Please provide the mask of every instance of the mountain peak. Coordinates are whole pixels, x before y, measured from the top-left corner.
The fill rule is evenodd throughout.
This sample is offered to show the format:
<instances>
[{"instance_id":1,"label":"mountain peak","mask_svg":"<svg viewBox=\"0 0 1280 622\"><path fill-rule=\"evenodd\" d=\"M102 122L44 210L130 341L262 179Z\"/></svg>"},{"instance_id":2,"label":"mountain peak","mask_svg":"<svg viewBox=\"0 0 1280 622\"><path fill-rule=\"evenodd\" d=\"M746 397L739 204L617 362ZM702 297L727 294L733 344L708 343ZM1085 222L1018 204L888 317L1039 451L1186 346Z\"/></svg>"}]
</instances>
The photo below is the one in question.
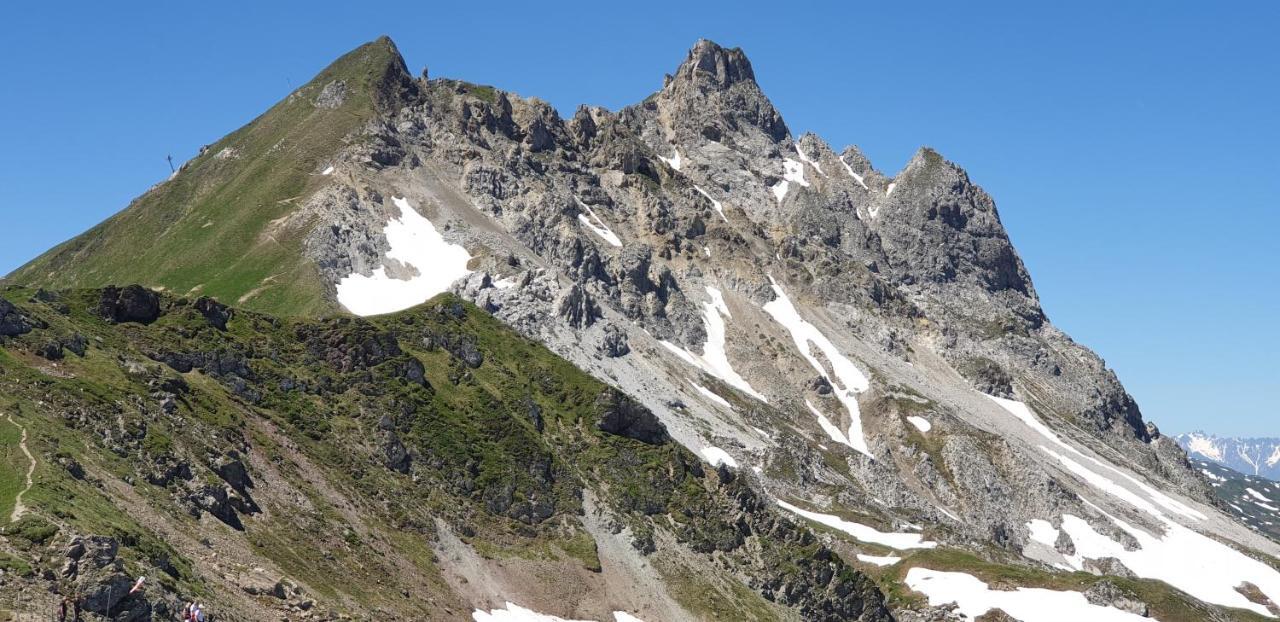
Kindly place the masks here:
<instances>
[{"instance_id":1,"label":"mountain peak","mask_svg":"<svg viewBox=\"0 0 1280 622\"><path fill-rule=\"evenodd\" d=\"M323 87L332 82L342 82L346 88L365 89L379 110L391 110L408 101L416 91L413 80L397 47L390 37L383 35L372 41L363 44L338 58L312 80L311 85Z\"/></svg>"},{"instance_id":2,"label":"mountain peak","mask_svg":"<svg viewBox=\"0 0 1280 622\"><path fill-rule=\"evenodd\" d=\"M725 48L708 39L699 39L690 50L685 60L677 70L674 79L704 84L724 89L740 82L755 82L754 71L745 53L739 48Z\"/></svg>"}]
</instances>

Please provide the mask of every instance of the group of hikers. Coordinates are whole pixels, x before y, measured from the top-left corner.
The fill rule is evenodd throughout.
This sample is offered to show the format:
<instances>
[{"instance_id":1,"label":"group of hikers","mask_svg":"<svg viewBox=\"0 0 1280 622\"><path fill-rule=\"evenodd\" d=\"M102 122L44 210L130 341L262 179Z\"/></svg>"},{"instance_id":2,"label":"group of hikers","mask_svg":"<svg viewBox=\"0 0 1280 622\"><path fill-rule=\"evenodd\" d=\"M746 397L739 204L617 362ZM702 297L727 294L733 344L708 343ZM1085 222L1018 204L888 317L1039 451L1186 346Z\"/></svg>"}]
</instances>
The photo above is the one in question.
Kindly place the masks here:
<instances>
[{"instance_id":1,"label":"group of hikers","mask_svg":"<svg viewBox=\"0 0 1280 622\"><path fill-rule=\"evenodd\" d=\"M181 622L206 622L206 617L204 605L193 602L187 602L183 607L180 618Z\"/></svg>"},{"instance_id":2,"label":"group of hikers","mask_svg":"<svg viewBox=\"0 0 1280 622\"><path fill-rule=\"evenodd\" d=\"M58 606L56 614L57 622L84 622L81 600L65 597ZM179 619L183 622L207 622L204 605L189 600L182 608Z\"/></svg>"}]
</instances>

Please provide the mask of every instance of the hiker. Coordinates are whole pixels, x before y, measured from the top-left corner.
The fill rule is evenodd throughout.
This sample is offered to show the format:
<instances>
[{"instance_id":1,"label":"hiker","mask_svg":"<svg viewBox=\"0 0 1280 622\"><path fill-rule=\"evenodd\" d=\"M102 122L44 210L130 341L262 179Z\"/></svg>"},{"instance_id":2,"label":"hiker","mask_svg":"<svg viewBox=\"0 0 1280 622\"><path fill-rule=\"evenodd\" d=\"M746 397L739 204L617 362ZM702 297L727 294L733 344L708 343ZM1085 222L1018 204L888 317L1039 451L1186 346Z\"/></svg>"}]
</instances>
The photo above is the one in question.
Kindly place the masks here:
<instances>
[{"instance_id":1,"label":"hiker","mask_svg":"<svg viewBox=\"0 0 1280 622\"><path fill-rule=\"evenodd\" d=\"M58 622L68 622L68 615L70 612L71 606L69 597L64 597L58 607L58 612L57 616Z\"/></svg>"},{"instance_id":2,"label":"hiker","mask_svg":"<svg viewBox=\"0 0 1280 622\"><path fill-rule=\"evenodd\" d=\"M181 615L180 619L184 622L190 622L191 618L192 611L194 607L195 603L191 601L187 601L182 608Z\"/></svg>"},{"instance_id":3,"label":"hiker","mask_svg":"<svg viewBox=\"0 0 1280 622\"><path fill-rule=\"evenodd\" d=\"M82 622L82 597L79 597L74 600L72 604L73 610L73 622Z\"/></svg>"},{"instance_id":4,"label":"hiker","mask_svg":"<svg viewBox=\"0 0 1280 622\"><path fill-rule=\"evenodd\" d=\"M204 608L202 604L197 604L195 611L195 616L192 622L206 622L205 613Z\"/></svg>"}]
</instances>

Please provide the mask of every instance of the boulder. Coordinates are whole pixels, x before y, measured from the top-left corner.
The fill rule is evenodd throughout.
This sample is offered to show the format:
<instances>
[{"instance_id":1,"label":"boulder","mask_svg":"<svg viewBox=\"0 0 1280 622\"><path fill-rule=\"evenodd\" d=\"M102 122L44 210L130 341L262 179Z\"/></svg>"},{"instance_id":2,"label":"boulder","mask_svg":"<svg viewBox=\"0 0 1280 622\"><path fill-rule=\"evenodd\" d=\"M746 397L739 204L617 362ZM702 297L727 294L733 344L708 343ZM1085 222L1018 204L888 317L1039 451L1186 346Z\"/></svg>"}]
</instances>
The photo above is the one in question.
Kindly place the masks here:
<instances>
[{"instance_id":1,"label":"boulder","mask_svg":"<svg viewBox=\"0 0 1280 622\"><path fill-rule=\"evenodd\" d=\"M1149 607L1136 596L1122 589L1110 580L1105 579L1098 582L1083 592L1084 595L1089 602L1096 605L1110 607L1133 614L1145 617L1149 615Z\"/></svg>"},{"instance_id":2,"label":"boulder","mask_svg":"<svg viewBox=\"0 0 1280 622\"><path fill-rule=\"evenodd\" d=\"M12 337L24 334L31 331L36 325L24 315L12 304L6 300L0 298L0 336Z\"/></svg>"},{"instance_id":3,"label":"boulder","mask_svg":"<svg viewBox=\"0 0 1280 622\"><path fill-rule=\"evenodd\" d=\"M139 285L130 285L123 288L111 286L103 289L97 309L99 315L110 322L117 323L133 322L147 324L155 321L160 315L159 295Z\"/></svg>"}]
</instances>

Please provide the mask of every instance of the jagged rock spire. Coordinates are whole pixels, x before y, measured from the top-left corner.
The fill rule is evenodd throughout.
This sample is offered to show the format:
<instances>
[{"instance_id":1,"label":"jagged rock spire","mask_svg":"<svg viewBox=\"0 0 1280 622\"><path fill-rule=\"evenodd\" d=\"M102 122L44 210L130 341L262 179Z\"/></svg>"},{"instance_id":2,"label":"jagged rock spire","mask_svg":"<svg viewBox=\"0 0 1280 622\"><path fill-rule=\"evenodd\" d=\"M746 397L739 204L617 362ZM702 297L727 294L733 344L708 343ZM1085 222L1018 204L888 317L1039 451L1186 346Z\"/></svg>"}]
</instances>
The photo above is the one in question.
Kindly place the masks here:
<instances>
[{"instance_id":1,"label":"jagged rock spire","mask_svg":"<svg viewBox=\"0 0 1280 622\"><path fill-rule=\"evenodd\" d=\"M748 82L755 83L754 71L745 53L739 48L727 49L707 39L699 39L690 50L686 59L677 70L674 80L681 80L710 85L723 89L740 82Z\"/></svg>"},{"instance_id":2,"label":"jagged rock spire","mask_svg":"<svg viewBox=\"0 0 1280 622\"><path fill-rule=\"evenodd\" d=\"M789 136L789 131L781 116L756 83L754 71L745 53L739 48L725 48L709 40L700 39L690 50L686 58L673 75L668 75L658 101L673 126L718 142L725 133L749 133L756 127L772 142L781 142Z\"/></svg>"}]
</instances>

